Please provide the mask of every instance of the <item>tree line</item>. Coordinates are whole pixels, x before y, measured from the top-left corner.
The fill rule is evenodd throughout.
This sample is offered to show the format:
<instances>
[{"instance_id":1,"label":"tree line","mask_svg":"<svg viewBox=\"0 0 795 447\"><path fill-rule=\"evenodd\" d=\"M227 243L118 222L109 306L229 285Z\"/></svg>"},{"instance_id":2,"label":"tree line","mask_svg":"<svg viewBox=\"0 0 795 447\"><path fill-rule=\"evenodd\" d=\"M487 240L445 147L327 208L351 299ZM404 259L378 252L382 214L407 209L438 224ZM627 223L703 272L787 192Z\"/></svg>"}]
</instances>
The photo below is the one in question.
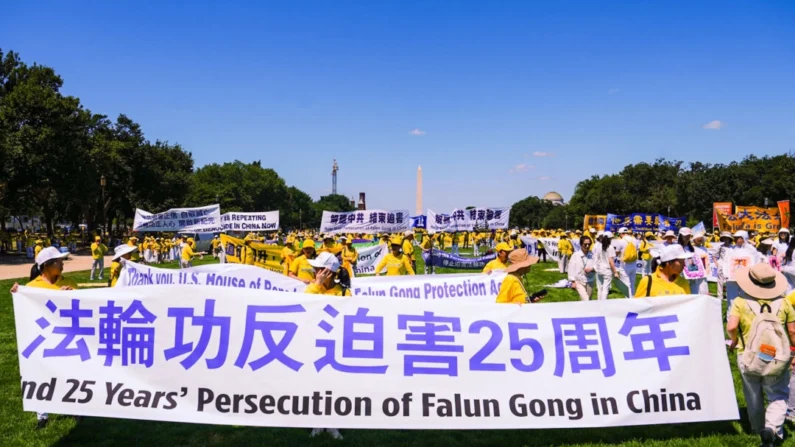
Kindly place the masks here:
<instances>
[{"instance_id":1,"label":"tree line","mask_svg":"<svg viewBox=\"0 0 795 447\"><path fill-rule=\"evenodd\" d=\"M788 153L779 155L759 157L750 155L742 160L724 164L688 163L659 159L652 163L639 163L627 166L615 174L591 177L578 183L568 205L556 206L535 196L528 197L514 204L511 210L511 225L519 227L544 228L582 228L584 215L647 213L656 213L674 217L687 217L689 226L701 222L711 227L713 202L731 202L736 205L751 206L776 206L777 201L790 199L795 196L795 155Z\"/></svg>"},{"instance_id":2,"label":"tree line","mask_svg":"<svg viewBox=\"0 0 795 447\"><path fill-rule=\"evenodd\" d=\"M349 211L353 209L348 199L340 195L325 196L316 201L296 187L290 186L272 169L262 167L259 161L247 164L239 161L208 165L195 169L192 154L177 144L146 138L140 125L122 113L114 121L104 115L94 113L82 105L79 98L62 94L63 79L51 67L23 62L18 53L0 51L0 223L3 227L10 216L41 216L47 232L52 233L55 222L65 221L74 224L85 222L91 231L106 223L121 229L131 219L136 208L156 212L175 207L187 207L219 202L223 211L256 211L281 210L280 220L283 227L318 227L322 210Z\"/></svg>"}]
</instances>

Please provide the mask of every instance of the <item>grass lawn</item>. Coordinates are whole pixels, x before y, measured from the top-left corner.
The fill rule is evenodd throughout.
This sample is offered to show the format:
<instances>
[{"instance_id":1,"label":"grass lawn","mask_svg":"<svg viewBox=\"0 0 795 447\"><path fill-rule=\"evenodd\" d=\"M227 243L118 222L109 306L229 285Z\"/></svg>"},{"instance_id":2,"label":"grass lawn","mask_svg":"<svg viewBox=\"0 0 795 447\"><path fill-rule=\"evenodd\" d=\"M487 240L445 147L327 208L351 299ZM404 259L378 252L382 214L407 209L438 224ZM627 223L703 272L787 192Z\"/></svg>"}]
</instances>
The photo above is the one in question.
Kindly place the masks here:
<instances>
[{"instance_id":1,"label":"grass lawn","mask_svg":"<svg viewBox=\"0 0 795 447\"><path fill-rule=\"evenodd\" d=\"M415 445L430 446L579 446L583 447L608 446L731 446L742 447L759 445L759 436L746 434L749 430L747 422L720 422L592 429L438 431L420 430L342 430L345 440L335 441L325 434L313 439L308 437L309 429L262 428L171 423L119 419L87 418L78 424L68 416L51 415L49 425L43 430L35 431L36 417L34 413L23 412L12 300L8 291L15 280L0 281L0 446L128 446L279 446L318 445L397 446ZM557 266L550 263L536 265L528 276L528 285L535 291L564 277L560 273L543 271ZM575 301L579 299L574 290L550 289L544 302ZM745 406L735 362L731 361L735 386L741 414L745 420ZM89 271L65 274L79 283L89 283ZM418 271L423 272L422 258L418 256ZM214 262L210 256L195 265ZM691 374L709 374L710 370L697 370ZM789 438L784 445L795 446L794 438ZM456 270L438 269L437 273L452 273ZM176 262L163 267L177 268ZM24 284L26 278L17 281Z\"/></svg>"}]
</instances>

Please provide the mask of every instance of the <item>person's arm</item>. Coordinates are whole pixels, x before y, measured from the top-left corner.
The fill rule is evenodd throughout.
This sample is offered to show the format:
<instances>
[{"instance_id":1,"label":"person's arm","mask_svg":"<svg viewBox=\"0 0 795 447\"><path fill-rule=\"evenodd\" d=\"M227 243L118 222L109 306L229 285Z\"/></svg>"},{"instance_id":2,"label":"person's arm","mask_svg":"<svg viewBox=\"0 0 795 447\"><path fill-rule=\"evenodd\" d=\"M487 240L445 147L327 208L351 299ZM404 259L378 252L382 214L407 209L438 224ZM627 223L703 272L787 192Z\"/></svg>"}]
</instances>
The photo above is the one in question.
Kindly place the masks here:
<instances>
[{"instance_id":1,"label":"person's arm","mask_svg":"<svg viewBox=\"0 0 795 447\"><path fill-rule=\"evenodd\" d=\"M382 259L376 267L375 271L375 275L378 276L380 276L380 274L383 269L386 265L387 257L390 255L387 255Z\"/></svg>"},{"instance_id":2,"label":"person's arm","mask_svg":"<svg viewBox=\"0 0 795 447\"><path fill-rule=\"evenodd\" d=\"M415 273L411 265L411 263L408 257L404 255L403 260L404 267L406 270L408 275L415 275Z\"/></svg>"},{"instance_id":3,"label":"person's arm","mask_svg":"<svg viewBox=\"0 0 795 447\"><path fill-rule=\"evenodd\" d=\"M616 255L614 251L613 251L611 256L611 254L609 250L608 253L608 260L613 276L618 277L618 272L615 266L614 259Z\"/></svg>"},{"instance_id":4,"label":"person's arm","mask_svg":"<svg viewBox=\"0 0 795 447\"><path fill-rule=\"evenodd\" d=\"M582 260L581 262L582 257L572 257L574 258L570 261L568 275L568 280L572 282L572 288L575 288L575 283L577 282L577 278L581 273L583 269Z\"/></svg>"},{"instance_id":5,"label":"person's arm","mask_svg":"<svg viewBox=\"0 0 795 447\"><path fill-rule=\"evenodd\" d=\"M292 278L296 278L297 280L298 264L298 259L296 258L291 262L289 267L288 270L288 276Z\"/></svg>"},{"instance_id":6,"label":"person's arm","mask_svg":"<svg viewBox=\"0 0 795 447\"><path fill-rule=\"evenodd\" d=\"M731 341L729 348L733 351L736 347L738 342L738 336L739 316L734 315L730 315L728 319L726 330L729 337ZM788 323L787 326L789 334L790 340L795 340L793 338L795 335L795 323Z\"/></svg>"}]
</instances>

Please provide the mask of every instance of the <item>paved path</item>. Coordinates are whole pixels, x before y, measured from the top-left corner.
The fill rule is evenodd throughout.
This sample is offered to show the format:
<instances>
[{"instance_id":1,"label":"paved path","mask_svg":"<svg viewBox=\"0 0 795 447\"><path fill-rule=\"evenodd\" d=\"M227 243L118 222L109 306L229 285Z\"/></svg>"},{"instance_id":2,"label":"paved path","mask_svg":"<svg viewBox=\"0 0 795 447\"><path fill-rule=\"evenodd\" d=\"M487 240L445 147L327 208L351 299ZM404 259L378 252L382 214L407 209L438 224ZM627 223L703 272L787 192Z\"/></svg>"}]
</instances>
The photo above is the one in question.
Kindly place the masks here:
<instances>
[{"instance_id":1,"label":"paved path","mask_svg":"<svg viewBox=\"0 0 795 447\"><path fill-rule=\"evenodd\" d=\"M0 259L0 280L15 278L28 278L33 261L23 256L2 256ZM71 254L64 264L64 272L71 272L91 269L93 260L89 254ZM104 264L105 268L109 268L112 260L112 256L106 256Z\"/></svg>"}]
</instances>

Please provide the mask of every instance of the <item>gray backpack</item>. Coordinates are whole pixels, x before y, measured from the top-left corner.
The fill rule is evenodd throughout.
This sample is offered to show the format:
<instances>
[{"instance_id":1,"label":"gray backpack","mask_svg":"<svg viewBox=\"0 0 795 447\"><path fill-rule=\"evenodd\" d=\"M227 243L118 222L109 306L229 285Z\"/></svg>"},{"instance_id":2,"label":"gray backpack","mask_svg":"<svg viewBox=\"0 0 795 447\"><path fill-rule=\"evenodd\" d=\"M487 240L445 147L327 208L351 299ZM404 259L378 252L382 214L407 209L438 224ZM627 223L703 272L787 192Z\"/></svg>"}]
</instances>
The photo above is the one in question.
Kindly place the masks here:
<instances>
[{"instance_id":1,"label":"gray backpack","mask_svg":"<svg viewBox=\"0 0 795 447\"><path fill-rule=\"evenodd\" d=\"M790 343L788 333L777 316L783 303L783 299L779 298L763 304L758 301L751 299L743 299L755 317L748 332L748 344L744 346L744 351L740 354L738 362L742 371L747 374L760 377L777 376L783 373L790 364ZM771 356L761 352L762 344L775 348L775 355Z\"/></svg>"}]
</instances>

